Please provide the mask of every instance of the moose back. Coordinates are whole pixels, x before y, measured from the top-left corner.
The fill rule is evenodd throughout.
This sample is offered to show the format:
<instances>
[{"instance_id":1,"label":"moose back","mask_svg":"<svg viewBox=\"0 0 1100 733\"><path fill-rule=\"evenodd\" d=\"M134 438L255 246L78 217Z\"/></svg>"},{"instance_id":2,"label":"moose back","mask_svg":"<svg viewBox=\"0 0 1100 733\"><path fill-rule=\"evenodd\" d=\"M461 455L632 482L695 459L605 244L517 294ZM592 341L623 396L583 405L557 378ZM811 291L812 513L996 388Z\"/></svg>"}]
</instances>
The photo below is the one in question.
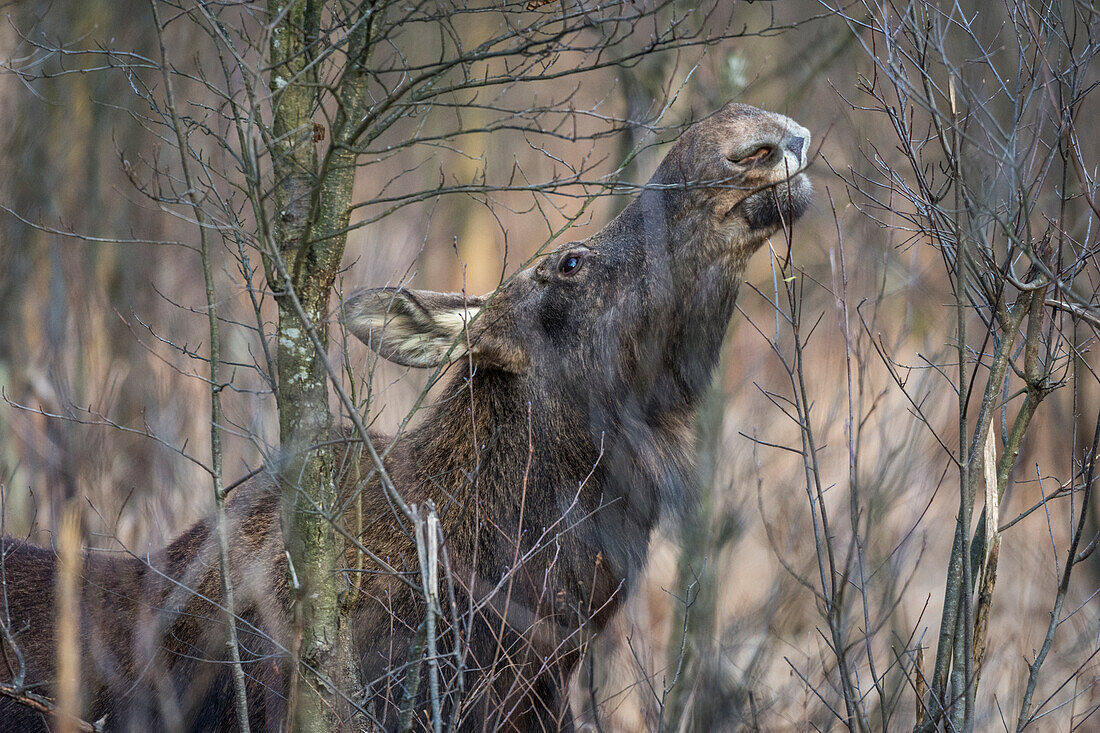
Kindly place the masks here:
<instances>
[{"instance_id":1,"label":"moose back","mask_svg":"<svg viewBox=\"0 0 1100 733\"><path fill-rule=\"evenodd\" d=\"M345 301L346 328L386 359L417 368L453 362L447 390L418 426L395 438L373 436L396 488L409 504L436 506L449 570L441 574L438 665L444 716L461 730L569 730L568 680L591 634L604 628L645 564L650 532L661 514L684 506L696 482L693 455L694 420L716 364L747 260L770 235L805 212L811 193L804 173L810 133L784 116L733 103L684 131L636 199L594 237L561 245L484 297L389 288L360 291ZM81 574L80 627L84 720L101 720L111 730L237 729L216 543L208 520L192 527L163 551L146 558L85 552ZM420 564L410 528L386 498L373 474L352 436L340 452L342 462L363 461L359 471L348 471L343 493L364 519L355 527L366 559L349 546L347 577L348 621L366 693L351 700L372 727L395 730L403 716L417 729L428 724ZM238 490L227 506L230 562L252 730L277 729L285 715L294 629L276 482L259 477ZM54 580L59 561L52 550L6 538L3 567L7 612L0 679L49 698L52 693L56 658ZM11 698L1 698L0 723L5 730L44 730L49 717Z\"/></svg>"}]
</instances>

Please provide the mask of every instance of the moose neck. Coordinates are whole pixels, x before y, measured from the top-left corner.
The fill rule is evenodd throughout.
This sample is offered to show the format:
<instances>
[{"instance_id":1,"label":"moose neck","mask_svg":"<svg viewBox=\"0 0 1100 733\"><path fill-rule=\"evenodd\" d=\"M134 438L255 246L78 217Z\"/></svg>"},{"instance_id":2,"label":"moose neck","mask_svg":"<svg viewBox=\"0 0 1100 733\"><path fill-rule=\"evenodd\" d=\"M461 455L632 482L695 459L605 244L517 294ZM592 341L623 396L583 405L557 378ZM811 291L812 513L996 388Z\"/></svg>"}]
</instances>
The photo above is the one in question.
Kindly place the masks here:
<instances>
[{"instance_id":1,"label":"moose neck","mask_svg":"<svg viewBox=\"0 0 1100 733\"><path fill-rule=\"evenodd\" d=\"M747 258L755 248L731 242L729 233L715 220L709 208L694 200L704 195L695 189L646 189L605 231L610 237L644 237L645 271L651 294L647 307L650 312L648 338L661 353L660 372L654 375L656 381L652 393L660 412L694 412L707 391L718 363L724 337L733 314ZM656 175L650 183L662 183Z\"/></svg>"},{"instance_id":2,"label":"moose neck","mask_svg":"<svg viewBox=\"0 0 1100 733\"><path fill-rule=\"evenodd\" d=\"M606 556L604 499L599 475L601 460L599 444L591 441L585 405L573 403L553 385L537 383L528 375L489 370L471 372L467 364L461 364L441 400L426 417L424 425L405 438L419 493L434 496L451 549L452 562L469 562L475 557L477 565L458 572L492 586L514 568L518 558L528 558L524 577L539 578L539 588L513 589L513 600L531 609L547 601L539 596L546 581L575 599L591 600L594 562L602 552ZM600 594L610 596L627 573L625 558L614 582L602 581ZM559 543L575 548L570 552L539 551ZM630 537L631 543L645 545L651 525L647 524L641 537Z\"/></svg>"}]
</instances>

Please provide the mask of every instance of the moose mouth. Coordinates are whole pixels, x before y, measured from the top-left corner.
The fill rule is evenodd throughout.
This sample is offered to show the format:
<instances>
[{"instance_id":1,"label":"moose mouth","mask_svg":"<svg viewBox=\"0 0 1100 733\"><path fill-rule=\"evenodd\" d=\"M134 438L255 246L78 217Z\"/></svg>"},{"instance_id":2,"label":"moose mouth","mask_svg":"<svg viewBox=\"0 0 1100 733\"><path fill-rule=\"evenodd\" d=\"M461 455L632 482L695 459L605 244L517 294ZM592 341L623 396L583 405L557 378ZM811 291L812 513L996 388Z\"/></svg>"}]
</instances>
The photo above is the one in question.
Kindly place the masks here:
<instances>
[{"instance_id":1,"label":"moose mouth","mask_svg":"<svg viewBox=\"0 0 1100 733\"><path fill-rule=\"evenodd\" d=\"M809 207L812 190L809 180L804 174L798 174L790 179L751 194L731 208L725 218L736 216L743 218L751 231L765 230L769 234L785 223L789 223L801 217Z\"/></svg>"}]
</instances>

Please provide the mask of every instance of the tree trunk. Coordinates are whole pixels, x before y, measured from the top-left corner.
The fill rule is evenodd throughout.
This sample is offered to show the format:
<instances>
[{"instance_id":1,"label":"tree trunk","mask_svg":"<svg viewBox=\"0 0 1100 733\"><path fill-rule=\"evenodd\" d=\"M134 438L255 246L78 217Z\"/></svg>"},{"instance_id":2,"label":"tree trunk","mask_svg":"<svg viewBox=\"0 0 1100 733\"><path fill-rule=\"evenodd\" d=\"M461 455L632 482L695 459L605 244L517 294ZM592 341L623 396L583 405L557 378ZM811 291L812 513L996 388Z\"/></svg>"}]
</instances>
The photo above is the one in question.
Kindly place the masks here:
<instances>
[{"instance_id":1,"label":"tree trunk","mask_svg":"<svg viewBox=\"0 0 1100 733\"><path fill-rule=\"evenodd\" d=\"M350 706L346 701L361 687L339 596L345 580L337 571L342 548L332 524L338 502L332 447L319 447L329 439L332 419L328 403L328 376L322 347L328 344L328 301L344 250L356 161L355 153L332 143L320 162L315 149L324 130L312 120L319 108L317 80L311 64L319 23L318 6L308 1L269 0L270 17L277 20L271 43L271 87L273 94L274 227L276 252L269 252L268 275L278 306L277 350L281 453L282 530L292 565L289 580L295 605L295 632L300 635L296 672L292 674L288 715L294 731L333 731L348 725ZM335 124L345 128L348 109L362 109L365 75L358 73L365 56L352 54L336 91L340 105Z\"/></svg>"}]
</instances>

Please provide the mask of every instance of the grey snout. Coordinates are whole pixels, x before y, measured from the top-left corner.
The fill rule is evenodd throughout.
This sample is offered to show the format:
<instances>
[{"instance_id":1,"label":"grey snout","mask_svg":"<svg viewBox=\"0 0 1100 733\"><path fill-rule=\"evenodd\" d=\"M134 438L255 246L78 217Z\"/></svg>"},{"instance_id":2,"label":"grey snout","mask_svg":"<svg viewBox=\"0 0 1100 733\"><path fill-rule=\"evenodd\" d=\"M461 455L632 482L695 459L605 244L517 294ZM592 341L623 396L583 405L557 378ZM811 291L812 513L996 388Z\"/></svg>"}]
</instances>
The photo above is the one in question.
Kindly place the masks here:
<instances>
[{"instance_id":1,"label":"grey snout","mask_svg":"<svg viewBox=\"0 0 1100 733\"><path fill-rule=\"evenodd\" d=\"M800 170L806 167L811 138L809 130L791 121L783 141L784 157L786 165Z\"/></svg>"}]
</instances>

